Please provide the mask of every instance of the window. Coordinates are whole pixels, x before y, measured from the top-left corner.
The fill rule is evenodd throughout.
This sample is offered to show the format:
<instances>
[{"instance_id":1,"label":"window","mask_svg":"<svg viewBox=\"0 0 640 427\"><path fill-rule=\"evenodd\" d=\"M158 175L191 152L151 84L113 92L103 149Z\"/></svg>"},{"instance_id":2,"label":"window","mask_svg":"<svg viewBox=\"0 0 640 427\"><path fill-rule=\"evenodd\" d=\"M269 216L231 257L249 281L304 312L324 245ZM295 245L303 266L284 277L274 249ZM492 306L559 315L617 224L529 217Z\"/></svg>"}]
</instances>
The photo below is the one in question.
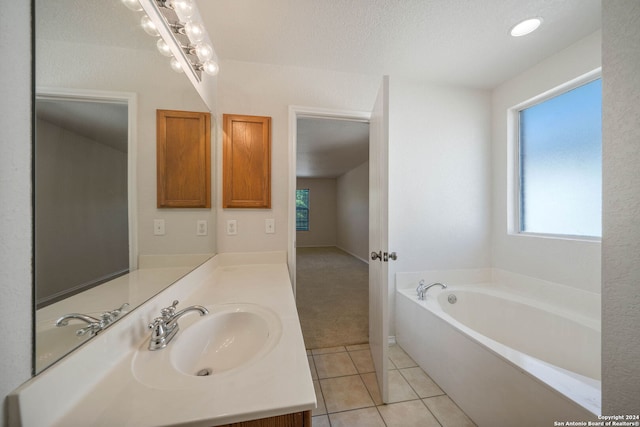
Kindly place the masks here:
<instances>
[{"instance_id":1,"label":"window","mask_svg":"<svg viewBox=\"0 0 640 427\"><path fill-rule=\"evenodd\" d=\"M531 104L518 110L519 128L519 232L532 233L594 237L601 237L602 175L601 80L597 79L535 104Z\"/></svg>"},{"instance_id":2,"label":"window","mask_svg":"<svg viewBox=\"0 0 640 427\"><path fill-rule=\"evenodd\" d=\"M296 189L296 231L309 231L309 189Z\"/></svg>"}]
</instances>

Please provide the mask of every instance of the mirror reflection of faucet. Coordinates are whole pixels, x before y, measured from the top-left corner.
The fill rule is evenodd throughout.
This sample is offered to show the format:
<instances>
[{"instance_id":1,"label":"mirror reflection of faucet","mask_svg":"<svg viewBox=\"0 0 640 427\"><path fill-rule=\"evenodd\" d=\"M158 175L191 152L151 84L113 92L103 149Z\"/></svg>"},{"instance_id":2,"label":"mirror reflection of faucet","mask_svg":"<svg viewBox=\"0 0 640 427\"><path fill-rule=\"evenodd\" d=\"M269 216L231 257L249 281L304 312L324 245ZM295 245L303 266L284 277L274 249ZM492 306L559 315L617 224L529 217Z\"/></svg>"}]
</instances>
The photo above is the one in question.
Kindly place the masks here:
<instances>
[{"instance_id":1,"label":"mirror reflection of faucet","mask_svg":"<svg viewBox=\"0 0 640 427\"><path fill-rule=\"evenodd\" d=\"M439 282L435 282L428 285L425 284L424 280L420 280L418 287L416 289L417 295L419 300L425 300L426 292L432 287L437 286L441 286L443 290L444 289L448 286Z\"/></svg>"},{"instance_id":2,"label":"mirror reflection of faucet","mask_svg":"<svg viewBox=\"0 0 640 427\"><path fill-rule=\"evenodd\" d=\"M206 308L198 305L194 305L183 309L177 312L175 311L179 302L178 300L174 300L172 305L161 310L161 317L155 318L153 322L149 324L149 328L152 329L151 338L149 344L149 350L153 351L165 348L177 333L179 329L179 326L177 320L184 315L192 311L198 311L202 317L203 316L209 313Z\"/></svg>"},{"instance_id":3,"label":"mirror reflection of faucet","mask_svg":"<svg viewBox=\"0 0 640 427\"><path fill-rule=\"evenodd\" d=\"M55 324L58 327L63 327L68 325L70 320L80 320L88 325L76 331L76 336L82 336L89 333L89 336L93 336L115 321L129 305L128 303L124 303L119 308L105 312L98 318L83 314L75 313L66 314L58 319Z\"/></svg>"}]
</instances>

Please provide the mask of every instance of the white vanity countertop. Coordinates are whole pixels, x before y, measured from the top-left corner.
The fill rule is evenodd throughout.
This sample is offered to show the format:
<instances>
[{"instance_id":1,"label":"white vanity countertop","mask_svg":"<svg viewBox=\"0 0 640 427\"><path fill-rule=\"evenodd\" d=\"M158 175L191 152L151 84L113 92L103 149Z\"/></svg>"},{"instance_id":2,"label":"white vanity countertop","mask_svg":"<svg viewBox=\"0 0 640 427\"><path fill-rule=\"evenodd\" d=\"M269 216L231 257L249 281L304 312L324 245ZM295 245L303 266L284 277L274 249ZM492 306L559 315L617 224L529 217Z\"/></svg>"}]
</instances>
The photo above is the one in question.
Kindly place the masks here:
<instances>
[{"instance_id":1,"label":"white vanity countertop","mask_svg":"<svg viewBox=\"0 0 640 427\"><path fill-rule=\"evenodd\" d=\"M248 256L224 254L215 257L199 269L200 283L180 298L179 309L196 304L206 306L231 303L259 304L278 314L282 324L282 333L278 342L268 354L232 371L201 378L210 383L203 389L162 390L149 387L136 379L132 370L132 363L137 350L146 351L149 333L141 331L153 318L130 319L131 336L136 337L143 333L146 338L132 340L122 358L105 367L105 372L91 385L54 421L48 420L47 425L64 426L168 426L173 425L196 426L212 426L261 418L314 409L316 403L315 394L286 263L283 256L273 256L261 265L259 255ZM65 360L67 370L73 369L67 362L73 362L79 370L90 370L92 362L100 366L100 361L86 359L77 354L73 360ZM114 342L121 341L128 331L115 328L116 324L103 334L101 346L109 343L109 333ZM194 313L183 317L180 321L181 330L164 351L179 341L181 331L202 317ZM154 297L154 308L169 306L176 293ZM30 391L31 398L40 397L44 390ZM31 425L23 416L23 425ZM57 381L49 380L49 387ZM32 405L28 401L20 405ZM37 382L38 376L30 382ZM60 389L51 392L62 393ZM24 414L28 408L19 411Z\"/></svg>"}]
</instances>

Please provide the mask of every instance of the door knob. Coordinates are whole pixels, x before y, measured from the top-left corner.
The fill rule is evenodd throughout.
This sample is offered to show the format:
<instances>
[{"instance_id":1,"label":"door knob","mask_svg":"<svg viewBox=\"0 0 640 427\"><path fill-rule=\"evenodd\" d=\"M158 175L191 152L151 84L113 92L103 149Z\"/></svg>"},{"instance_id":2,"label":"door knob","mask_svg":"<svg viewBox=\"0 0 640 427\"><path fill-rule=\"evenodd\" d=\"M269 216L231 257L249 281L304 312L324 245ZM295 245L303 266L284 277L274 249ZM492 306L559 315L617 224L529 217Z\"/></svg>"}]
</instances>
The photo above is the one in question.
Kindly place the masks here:
<instances>
[{"instance_id":1,"label":"door knob","mask_svg":"<svg viewBox=\"0 0 640 427\"><path fill-rule=\"evenodd\" d=\"M382 251L381 251L377 253L375 252L371 252L371 259L374 260L379 259L377 260L382 260Z\"/></svg>"}]
</instances>

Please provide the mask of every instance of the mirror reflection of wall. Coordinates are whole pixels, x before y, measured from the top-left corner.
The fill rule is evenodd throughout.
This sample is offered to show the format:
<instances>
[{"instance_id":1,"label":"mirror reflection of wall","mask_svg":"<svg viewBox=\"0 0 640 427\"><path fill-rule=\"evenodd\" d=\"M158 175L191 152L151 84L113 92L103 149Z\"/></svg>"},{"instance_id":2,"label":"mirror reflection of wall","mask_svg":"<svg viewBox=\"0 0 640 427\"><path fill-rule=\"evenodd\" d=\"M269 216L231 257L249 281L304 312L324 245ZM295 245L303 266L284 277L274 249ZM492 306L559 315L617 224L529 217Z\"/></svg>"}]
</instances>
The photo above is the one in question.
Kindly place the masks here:
<instances>
[{"instance_id":1,"label":"mirror reflection of wall","mask_svg":"<svg viewBox=\"0 0 640 427\"><path fill-rule=\"evenodd\" d=\"M61 315L73 312L99 316L106 311L117 310L124 302L132 305L122 312L131 310L185 274L215 252L215 217L212 209L185 209L159 210L156 206L156 109L170 109L192 111L210 111L185 75L174 72L165 57L158 53L155 40L140 28L140 17L117 1L87 0L36 0L34 5L35 27L34 57L36 94L66 92L120 94L135 99L120 103L128 120L131 152L95 144L81 152L68 153L56 152L54 168L66 169L62 183L48 182L52 194L35 194L37 211L35 263L47 273L37 273L34 307L39 306L36 317L34 370L36 374L88 339L88 334L77 337L75 332L83 326L80 322L71 322L65 327L55 327L55 320ZM87 163L95 157L114 157L105 164L91 167L102 179L108 177L115 186L107 200L82 201L84 195L101 191L79 180L77 163ZM137 264L140 269L74 295L79 287L91 285L110 275L116 275ZM44 123L56 132L68 132L69 123L50 125L53 119L41 117L38 126ZM153 234L153 219L165 219L166 235L157 237ZM85 138L99 140L103 124L94 123L90 126L96 132L90 137L73 135L74 144ZM209 224L208 236L196 236L197 220L206 220ZM71 242L69 236L73 229L85 230L88 238ZM71 110L60 110L66 121L78 113ZM107 234L120 235L108 243L99 240ZM60 257L64 245L72 255L63 261ZM102 245L109 246L108 254L95 251ZM88 212L99 214L94 221L88 221ZM61 289L64 281L73 288L69 291ZM52 223L48 232L41 226L48 221ZM37 169L36 180L47 172ZM137 285L131 285L127 279L133 275ZM103 111L97 114L103 118L112 113ZM99 254L91 262L88 258L90 253ZM48 204L54 212L42 212ZM62 227L62 219L73 219ZM108 225L102 221L119 218ZM128 239L121 232L134 233ZM36 154L44 161L45 153ZM46 281L49 289L40 288ZM95 271L89 274L90 264ZM56 150L66 149L61 144ZM128 206L122 202L128 197Z\"/></svg>"},{"instance_id":2,"label":"mirror reflection of wall","mask_svg":"<svg viewBox=\"0 0 640 427\"><path fill-rule=\"evenodd\" d=\"M129 241L127 183L128 113L126 104L43 99L36 99L35 172L36 263L35 267L36 291L36 308L40 308L129 272Z\"/></svg>"}]
</instances>

